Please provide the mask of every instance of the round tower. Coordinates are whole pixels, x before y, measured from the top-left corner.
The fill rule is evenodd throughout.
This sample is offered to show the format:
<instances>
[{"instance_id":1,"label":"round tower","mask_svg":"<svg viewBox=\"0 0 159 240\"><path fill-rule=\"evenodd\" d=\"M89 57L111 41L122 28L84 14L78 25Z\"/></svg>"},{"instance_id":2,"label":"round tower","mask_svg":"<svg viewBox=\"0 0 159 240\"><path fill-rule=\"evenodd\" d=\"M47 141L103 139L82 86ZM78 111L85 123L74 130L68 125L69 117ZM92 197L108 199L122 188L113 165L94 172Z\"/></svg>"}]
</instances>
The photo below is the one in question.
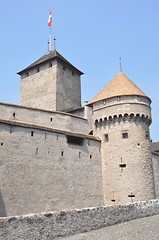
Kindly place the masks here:
<instances>
[{"instance_id":1,"label":"round tower","mask_svg":"<svg viewBox=\"0 0 159 240\"><path fill-rule=\"evenodd\" d=\"M87 103L93 107L94 134L99 136L102 141L101 145L102 167L103 184L104 200L106 205L114 203L117 204L130 203L136 201L155 199L152 169L152 164L150 148L150 141L149 126L151 123L151 100L132 82L121 72L120 72L92 99Z\"/></svg>"}]
</instances>

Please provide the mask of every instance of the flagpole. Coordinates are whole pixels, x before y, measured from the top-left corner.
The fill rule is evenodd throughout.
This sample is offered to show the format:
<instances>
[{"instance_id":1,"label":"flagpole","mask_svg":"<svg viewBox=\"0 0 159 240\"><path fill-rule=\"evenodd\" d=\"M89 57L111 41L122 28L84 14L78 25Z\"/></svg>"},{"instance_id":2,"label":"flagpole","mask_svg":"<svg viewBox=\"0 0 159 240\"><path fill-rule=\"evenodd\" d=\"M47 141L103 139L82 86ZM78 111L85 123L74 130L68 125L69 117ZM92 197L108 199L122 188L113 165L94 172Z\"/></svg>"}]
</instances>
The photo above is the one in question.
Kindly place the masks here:
<instances>
[{"instance_id":1,"label":"flagpole","mask_svg":"<svg viewBox=\"0 0 159 240\"><path fill-rule=\"evenodd\" d=\"M51 50L51 24L50 26L50 52Z\"/></svg>"}]
</instances>

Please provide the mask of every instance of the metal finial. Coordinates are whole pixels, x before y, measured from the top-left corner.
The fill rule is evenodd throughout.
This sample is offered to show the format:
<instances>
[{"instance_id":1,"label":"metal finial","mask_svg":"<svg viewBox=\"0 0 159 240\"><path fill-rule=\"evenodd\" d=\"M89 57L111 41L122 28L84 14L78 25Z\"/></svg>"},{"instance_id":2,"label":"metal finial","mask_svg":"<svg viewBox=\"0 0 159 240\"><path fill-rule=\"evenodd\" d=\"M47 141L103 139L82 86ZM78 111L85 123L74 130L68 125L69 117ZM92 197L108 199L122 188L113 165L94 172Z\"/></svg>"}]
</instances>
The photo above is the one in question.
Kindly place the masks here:
<instances>
[{"instance_id":1,"label":"metal finial","mask_svg":"<svg viewBox=\"0 0 159 240\"><path fill-rule=\"evenodd\" d=\"M54 36L54 50L56 50L56 38Z\"/></svg>"},{"instance_id":2,"label":"metal finial","mask_svg":"<svg viewBox=\"0 0 159 240\"><path fill-rule=\"evenodd\" d=\"M120 72L122 72L122 68L121 57L119 58L120 64Z\"/></svg>"},{"instance_id":3,"label":"metal finial","mask_svg":"<svg viewBox=\"0 0 159 240\"><path fill-rule=\"evenodd\" d=\"M48 43L48 53L49 51L49 39L47 43Z\"/></svg>"}]
</instances>

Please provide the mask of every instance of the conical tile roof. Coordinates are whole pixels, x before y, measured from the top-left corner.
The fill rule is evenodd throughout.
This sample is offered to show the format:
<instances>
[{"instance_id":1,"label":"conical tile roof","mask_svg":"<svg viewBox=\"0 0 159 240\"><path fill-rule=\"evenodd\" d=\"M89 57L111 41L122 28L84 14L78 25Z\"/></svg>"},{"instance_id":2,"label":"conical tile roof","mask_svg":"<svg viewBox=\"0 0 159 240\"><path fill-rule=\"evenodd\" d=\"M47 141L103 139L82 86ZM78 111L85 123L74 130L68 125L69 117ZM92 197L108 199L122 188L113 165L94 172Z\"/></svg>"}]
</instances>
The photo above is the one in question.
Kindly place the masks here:
<instances>
[{"instance_id":1,"label":"conical tile roof","mask_svg":"<svg viewBox=\"0 0 159 240\"><path fill-rule=\"evenodd\" d=\"M147 97L132 81L128 79L128 78L124 73L120 72L109 82L104 86L102 90L97 93L87 104L88 105L89 105L95 102L106 99L119 96L123 96L134 95Z\"/></svg>"}]
</instances>

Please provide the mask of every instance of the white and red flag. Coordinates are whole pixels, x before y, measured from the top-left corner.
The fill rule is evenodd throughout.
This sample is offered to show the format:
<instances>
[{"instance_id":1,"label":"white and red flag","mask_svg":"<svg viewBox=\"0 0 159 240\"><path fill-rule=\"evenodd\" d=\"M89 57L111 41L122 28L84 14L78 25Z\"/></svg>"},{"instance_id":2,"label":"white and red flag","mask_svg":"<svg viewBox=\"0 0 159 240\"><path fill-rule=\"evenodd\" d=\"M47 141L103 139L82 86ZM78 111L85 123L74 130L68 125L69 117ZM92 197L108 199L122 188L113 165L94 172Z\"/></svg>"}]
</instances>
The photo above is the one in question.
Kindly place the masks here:
<instances>
[{"instance_id":1,"label":"white and red flag","mask_svg":"<svg viewBox=\"0 0 159 240\"><path fill-rule=\"evenodd\" d=\"M51 11L50 9L50 12L48 22L48 26L51 27L52 18Z\"/></svg>"}]
</instances>

